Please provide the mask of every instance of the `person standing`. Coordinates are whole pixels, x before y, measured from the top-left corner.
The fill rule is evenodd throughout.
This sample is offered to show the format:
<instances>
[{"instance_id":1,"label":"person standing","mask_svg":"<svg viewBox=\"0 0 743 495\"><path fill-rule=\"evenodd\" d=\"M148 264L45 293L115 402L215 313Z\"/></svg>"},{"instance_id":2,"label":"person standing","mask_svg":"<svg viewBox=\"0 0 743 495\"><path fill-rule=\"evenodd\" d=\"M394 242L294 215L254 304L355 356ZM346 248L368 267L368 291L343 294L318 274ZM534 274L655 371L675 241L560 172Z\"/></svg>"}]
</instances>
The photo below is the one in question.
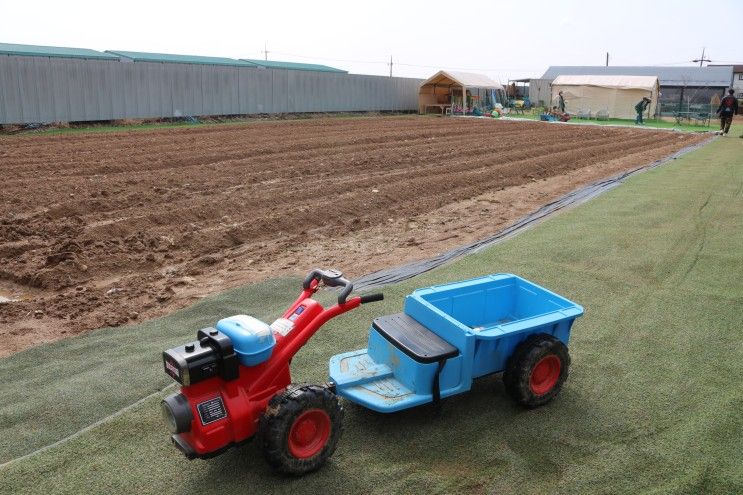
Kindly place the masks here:
<instances>
[{"instance_id":1,"label":"person standing","mask_svg":"<svg viewBox=\"0 0 743 495\"><path fill-rule=\"evenodd\" d=\"M635 108L637 114L635 122L636 125L644 125L643 118L643 113L650 103L651 101L648 97L643 97L641 101L636 104L634 108Z\"/></svg>"},{"instance_id":2,"label":"person standing","mask_svg":"<svg viewBox=\"0 0 743 495\"><path fill-rule=\"evenodd\" d=\"M734 89L728 89L728 95L723 98L716 112L716 113L720 115L721 125L720 130L717 134L727 135L729 131L733 118L738 109L738 104L737 100L734 96Z\"/></svg>"},{"instance_id":3,"label":"person standing","mask_svg":"<svg viewBox=\"0 0 743 495\"><path fill-rule=\"evenodd\" d=\"M562 90L561 92L560 90L558 93L558 108L561 113L566 113L565 101Z\"/></svg>"}]
</instances>

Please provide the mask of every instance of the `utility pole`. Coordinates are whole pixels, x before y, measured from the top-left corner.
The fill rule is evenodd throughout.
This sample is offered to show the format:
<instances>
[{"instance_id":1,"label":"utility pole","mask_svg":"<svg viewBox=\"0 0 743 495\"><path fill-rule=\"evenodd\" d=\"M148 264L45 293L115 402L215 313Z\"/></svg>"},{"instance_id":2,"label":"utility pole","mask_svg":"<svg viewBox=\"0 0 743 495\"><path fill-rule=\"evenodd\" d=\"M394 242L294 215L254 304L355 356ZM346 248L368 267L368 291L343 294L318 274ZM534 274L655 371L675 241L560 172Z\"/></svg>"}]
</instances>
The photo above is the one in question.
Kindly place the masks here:
<instances>
[{"instance_id":1,"label":"utility pole","mask_svg":"<svg viewBox=\"0 0 743 495\"><path fill-rule=\"evenodd\" d=\"M264 49L263 51L266 62L268 60L267 56L269 52L267 49L267 43L264 42Z\"/></svg>"},{"instance_id":2,"label":"utility pole","mask_svg":"<svg viewBox=\"0 0 743 495\"><path fill-rule=\"evenodd\" d=\"M606 65L608 68L609 64L609 52L606 52Z\"/></svg>"},{"instance_id":3,"label":"utility pole","mask_svg":"<svg viewBox=\"0 0 743 495\"><path fill-rule=\"evenodd\" d=\"M388 65L389 65L390 69L390 79L392 76L392 69L393 65L392 54L390 57L390 61Z\"/></svg>"},{"instance_id":4,"label":"utility pole","mask_svg":"<svg viewBox=\"0 0 743 495\"><path fill-rule=\"evenodd\" d=\"M711 60L706 58L705 57L705 53L706 47L703 49L701 58L699 59L692 60L693 63L699 62L700 65L698 66L702 67L703 62L711 62Z\"/></svg>"}]
</instances>

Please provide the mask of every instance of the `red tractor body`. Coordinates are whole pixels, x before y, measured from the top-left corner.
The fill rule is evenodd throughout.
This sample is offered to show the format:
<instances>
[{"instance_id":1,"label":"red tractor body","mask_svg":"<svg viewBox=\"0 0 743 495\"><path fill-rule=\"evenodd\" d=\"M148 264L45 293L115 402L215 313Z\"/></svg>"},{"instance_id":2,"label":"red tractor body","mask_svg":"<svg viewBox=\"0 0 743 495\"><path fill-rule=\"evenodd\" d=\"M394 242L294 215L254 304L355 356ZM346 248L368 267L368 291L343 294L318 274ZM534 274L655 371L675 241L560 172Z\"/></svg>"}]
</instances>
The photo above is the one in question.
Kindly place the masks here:
<instances>
[{"instance_id":1,"label":"red tractor body","mask_svg":"<svg viewBox=\"0 0 743 495\"><path fill-rule=\"evenodd\" d=\"M164 416L171 429L173 443L189 458L208 458L260 434L269 462L287 472L300 473L318 468L332 452L340 435L340 425L332 425L331 420L342 417L342 410L332 390L319 386L291 387L290 363L292 358L322 325L332 318L356 308L362 303L381 300L381 294L346 299L354 287L338 271L313 270L304 281L302 293L285 313L270 326L244 315L233 317L231 324L244 325L247 329L231 330L232 326L224 325L200 330L197 335L198 340L163 352L165 372L182 384L180 392L169 396L162 403ZM344 287L336 304L326 309L312 297L321 281L330 286ZM242 341L254 344L260 340L260 355L247 353Z\"/></svg>"},{"instance_id":2,"label":"red tractor body","mask_svg":"<svg viewBox=\"0 0 743 495\"><path fill-rule=\"evenodd\" d=\"M239 366L239 377L233 381L226 381L220 377L215 377L191 386L181 387L181 393L190 405L193 418L190 431L173 434L173 440L177 447L189 458L207 458L218 454L230 447L252 438L257 433L259 420L269 401L275 394L284 390L291 382L288 364L280 368L269 385L260 389L251 386L264 373L268 363L255 367L250 368L243 366ZM200 409L205 411L202 416Z\"/></svg>"}]
</instances>

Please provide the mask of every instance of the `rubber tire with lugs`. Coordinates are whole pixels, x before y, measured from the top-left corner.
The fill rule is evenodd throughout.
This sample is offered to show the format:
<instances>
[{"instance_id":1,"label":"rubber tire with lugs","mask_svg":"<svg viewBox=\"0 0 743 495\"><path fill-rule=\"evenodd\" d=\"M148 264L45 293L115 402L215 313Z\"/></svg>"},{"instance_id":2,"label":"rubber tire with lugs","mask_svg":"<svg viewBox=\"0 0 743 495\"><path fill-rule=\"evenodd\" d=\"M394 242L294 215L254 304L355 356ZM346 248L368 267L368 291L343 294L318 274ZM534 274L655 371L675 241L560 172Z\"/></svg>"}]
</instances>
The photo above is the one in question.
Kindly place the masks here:
<instances>
[{"instance_id":1,"label":"rubber tire with lugs","mask_svg":"<svg viewBox=\"0 0 743 495\"><path fill-rule=\"evenodd\" d=\"M274 396L260 420L259 429L260 446L268 463L281 472L298 475L313 471L321 467L334 452L342 433L342 421L344 412L336 395L326 387L318 385L291 385L283 392Z\"/></svg>"},{"instance_id":2,"label":"rubber tire with lugs","mask_svg":"<svg viewBox=\"0 0 743 495\"><path fill-rule=\"evenodd\" d=\"M538 407L552 401L560 391L568 375L570 360L567 347L558 339L550 335L544 334L537 334L529 337L519 344L509 359L503 377L504 384L507 392L518 403L529 408Z\"/></svg>"}]
</instances>

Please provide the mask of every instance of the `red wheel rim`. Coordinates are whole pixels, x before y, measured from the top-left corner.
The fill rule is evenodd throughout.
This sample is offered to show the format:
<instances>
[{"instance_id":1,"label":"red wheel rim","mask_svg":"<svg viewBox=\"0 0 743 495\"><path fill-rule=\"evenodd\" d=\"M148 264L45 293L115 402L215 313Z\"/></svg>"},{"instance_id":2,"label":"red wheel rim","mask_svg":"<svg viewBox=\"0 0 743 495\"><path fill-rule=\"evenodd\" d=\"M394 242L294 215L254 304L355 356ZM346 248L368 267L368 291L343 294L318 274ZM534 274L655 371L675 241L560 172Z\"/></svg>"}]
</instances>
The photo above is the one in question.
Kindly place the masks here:
<instances>
[{"instance_id":1,"label":"red wheel rim","mask_svg":"<svg viewBox=\"0 0 743 495\"><path fill-rule=\"evenodd\" d=\"M324 410L318 409L312 409L304 412L297 417L291 427L288 438L288 445L290 453L296 458L303 459L311 458L319 453L325 446L330 436L331 424L330 417Z\"/></svg>"},{"instance_id":2,"label":"red wheel rim","mask_svg":"<svg viewBox=\"0 0 743 495\"><path fill-rule=\"evenodd\" d=\"M561 363L559 358L555 355L548 355L539 360L533 368L530 377L530 390L536 395L543 395L549 392L555 385L559 379L561 368Z\"/></svg>"}]
</instances>

